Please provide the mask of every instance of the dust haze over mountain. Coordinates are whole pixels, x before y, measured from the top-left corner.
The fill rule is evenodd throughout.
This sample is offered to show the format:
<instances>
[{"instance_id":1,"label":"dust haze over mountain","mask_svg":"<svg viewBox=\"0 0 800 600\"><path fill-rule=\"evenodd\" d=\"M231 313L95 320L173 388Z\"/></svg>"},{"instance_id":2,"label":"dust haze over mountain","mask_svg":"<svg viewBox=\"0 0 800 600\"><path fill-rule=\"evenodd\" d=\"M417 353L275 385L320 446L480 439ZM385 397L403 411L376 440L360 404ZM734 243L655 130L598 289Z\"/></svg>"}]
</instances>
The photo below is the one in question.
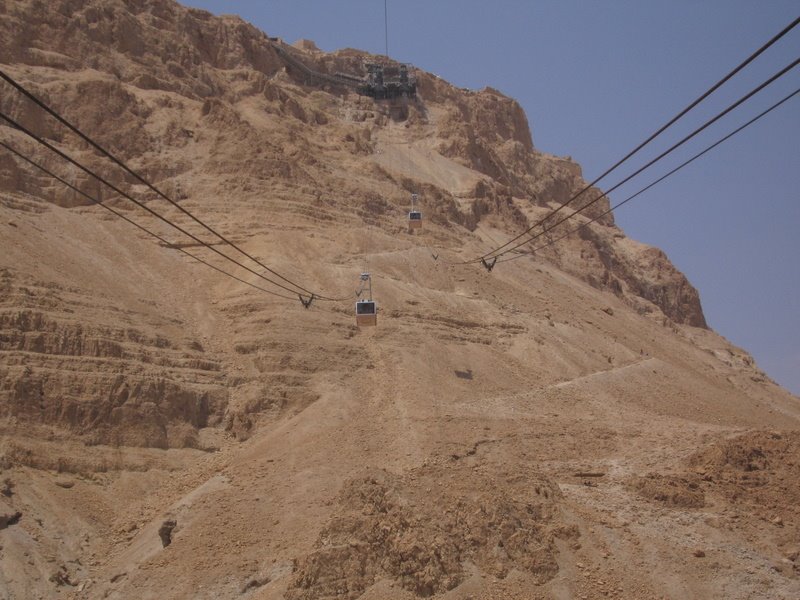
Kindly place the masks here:
<instances>
[{"instance_id":1,"label":"dust haze over mountain","mask_svg":"<svg viewBox=\"0 0 800 600\"><path fill-rule=\"evenodd\" d=\"M284 301L227 278L151 238L4 150L0 151L0 484L0 591L9 598L505 598L798 597L800 401L768 379L749 356L707 328L696 290L660 250L629 239L608 214L552 247L493 269L448 264L473 258L522 231L584 186L579 164L537 151L520 105L497 90L466 91L418 71L418 97L407 101L376 101L303 72L362 74L368 55L353 49L324 54L309 41L290 47L235 17L217 17L164 0L0 1L0 61L2 69L185 207L287 278L344 302ZM206 241L212 237L3 83L0 110ZM234 268L6 125L0 139L123 214L219 267ZM358 329L353 316L354 293L366 259L379 309L377 328ZM411 192L419 194L425 227L412 235L405 226ZM605 198L576 219L583 223L609 207ZM241 268L235 275L252 284L269 285ZM553 240L575 224L570 222L547 233Z\"/></svg>"}]
</instances>

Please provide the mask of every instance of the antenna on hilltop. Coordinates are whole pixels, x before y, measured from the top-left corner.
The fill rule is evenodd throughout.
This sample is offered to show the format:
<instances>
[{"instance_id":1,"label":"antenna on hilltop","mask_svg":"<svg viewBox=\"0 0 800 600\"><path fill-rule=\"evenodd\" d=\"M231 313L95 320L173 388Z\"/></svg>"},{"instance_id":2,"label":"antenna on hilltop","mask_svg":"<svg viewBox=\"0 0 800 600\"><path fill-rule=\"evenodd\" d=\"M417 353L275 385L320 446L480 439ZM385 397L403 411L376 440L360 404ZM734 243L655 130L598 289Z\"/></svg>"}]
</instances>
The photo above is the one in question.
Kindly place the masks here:
<instances>
[{"instance_id":1,"label":"antenna on hilltop","mask_svg":"<svg viewBox=\"0 0 800 600\"><path fill-rule=\"evenodd\" d=\"M385 56L388 61L389 56L388 49L388 8L387 3L388 5L388 0L384 0L385 32Z\"/></svg>"}]
</instances>

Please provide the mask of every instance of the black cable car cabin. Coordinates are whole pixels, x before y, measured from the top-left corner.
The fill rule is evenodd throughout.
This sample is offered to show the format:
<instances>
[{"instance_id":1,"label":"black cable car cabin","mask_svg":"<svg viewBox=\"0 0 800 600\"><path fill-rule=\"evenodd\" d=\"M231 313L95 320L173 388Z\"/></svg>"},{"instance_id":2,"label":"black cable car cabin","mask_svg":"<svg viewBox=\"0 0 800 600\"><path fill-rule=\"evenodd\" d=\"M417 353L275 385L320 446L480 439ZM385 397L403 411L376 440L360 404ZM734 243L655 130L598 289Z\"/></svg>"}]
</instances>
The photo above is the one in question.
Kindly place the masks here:
<instances>
[{"instance_id":1,"label":"black cable car cabin","mask_svg":"<svg viewBox=\"0 0 800 600\"><path fill-rule=\"evenodd\" d=\"M408 225L409 229L420 229L422 226L422 212L415 210L413 210L408 213Z\"/></svg>"},{"instance_id":2,"label":"black cable car cabin","mask_svg":"<svg viewBox=\"0 0 800 600\"><path fill-rule=\"evenodd\" d=\"M356 302L356 322L358 326L377 326L377 303L373 300L360 300Z\"/></svg>"}]
</instances>

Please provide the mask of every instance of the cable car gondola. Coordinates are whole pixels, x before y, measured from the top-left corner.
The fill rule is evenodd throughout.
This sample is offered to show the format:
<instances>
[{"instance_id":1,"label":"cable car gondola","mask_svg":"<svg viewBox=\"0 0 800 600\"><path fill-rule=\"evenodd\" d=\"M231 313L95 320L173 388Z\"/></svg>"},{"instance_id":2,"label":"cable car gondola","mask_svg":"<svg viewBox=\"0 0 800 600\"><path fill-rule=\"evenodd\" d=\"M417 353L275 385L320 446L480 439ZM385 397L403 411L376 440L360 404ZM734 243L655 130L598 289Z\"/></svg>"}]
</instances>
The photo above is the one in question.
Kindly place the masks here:
<instances>
[{"instance_id":1,"label":"cable car gondola","mask_svg":"<svg viewBox=\"0 0 800 600\"><path fill-rule=\"evenodd\" d=\"M377 303L373 300L358 300L356 303L356 322L358 326L377 326Z\"/></svg>"},{"instance_id":2,"label":"cable car gondola","mask_svg":"<svg viewBox=\"0 0 800 600\"><path fill-rule=\"evenodd\" d=\"M361 299L357 301L355 306L356 322L357 326L377 326L377 303L372 299L371 280L370 274L365 272L360 275L361 282L368 282L369 299ZM363 283L362 284L363 291Z\"/></svg>"},{"instance_id":3,"label":"cable car gondola","mask_svg":"<svg viewBox=\"0 0 800 600\"><path fill-rule=\"evenodd\" d=\"M419 229L422 228L422 213L415 208L416 202L418 199L418 194L412 194L411 201L411 209L408 215L408 224L409 230Z\"/></svg>"}]
</instances>

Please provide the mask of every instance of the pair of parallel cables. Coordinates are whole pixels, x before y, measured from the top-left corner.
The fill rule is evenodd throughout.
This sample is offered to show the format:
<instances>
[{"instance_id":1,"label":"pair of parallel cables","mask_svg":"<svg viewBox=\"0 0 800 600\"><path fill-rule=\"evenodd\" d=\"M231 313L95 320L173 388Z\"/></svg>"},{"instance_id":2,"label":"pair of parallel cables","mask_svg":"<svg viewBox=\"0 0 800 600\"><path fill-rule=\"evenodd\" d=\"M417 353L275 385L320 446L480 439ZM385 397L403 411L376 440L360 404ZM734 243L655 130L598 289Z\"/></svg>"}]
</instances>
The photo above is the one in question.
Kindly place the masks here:
<instances>
[{"instance_id":1,"label":"pair of parallel cables","mask_svg":"<svg viewBox=\"0 0 800 600\"><path fill-rule=\"evenodd\" d=\"M590 189L647 145L728 81L800 23L800 17L798 17L659 129L595 179L521 233L494 249L470 260L447 263L452 265L481 264L490 272L498 262L506 262L531 253L520 254L519 249L543 236L561 224L585 210L671 153L771 84L788 73L800 63L800 58L796 59L722 111L630 175L608 190L554 223L545 223ZM744 129L784 103L800 92L800 87L746 123L639 191L573 230L532 250L534 252L554 243L597 220L633 199L675 173ZM514 252L515 256L498 261L502 256ZM533 234L534 229L541 226L542 232Z\"/></svg>"},{"instance_id":2,"label":"pair of parallel cables","mask_svg":"<svg viewBox=\"0 0 800 600\"><path fill-rule=\"evenodd\" d=\"M54 146L10 116L0 110L0 117L10 125L121 196L194 241L230 262L283 291L279 292L256 285L187 251L108 206L98 199L75 186L4 142L0 143L6 150L72 189L93 203L97 204L171 248L175 249L222 274L265 293L287 300L299 299L305 308L309 308L314 300L336 302L348 300L354 296L335 298L308 289L282 275L217 231L171 198L99 144L5 72L0 69L0 78L63 125L128 174L215 236L279 280L271 278L221 251L213 245L203 240L124 191L93 170Z\"/></svg>"}]
</instances>

